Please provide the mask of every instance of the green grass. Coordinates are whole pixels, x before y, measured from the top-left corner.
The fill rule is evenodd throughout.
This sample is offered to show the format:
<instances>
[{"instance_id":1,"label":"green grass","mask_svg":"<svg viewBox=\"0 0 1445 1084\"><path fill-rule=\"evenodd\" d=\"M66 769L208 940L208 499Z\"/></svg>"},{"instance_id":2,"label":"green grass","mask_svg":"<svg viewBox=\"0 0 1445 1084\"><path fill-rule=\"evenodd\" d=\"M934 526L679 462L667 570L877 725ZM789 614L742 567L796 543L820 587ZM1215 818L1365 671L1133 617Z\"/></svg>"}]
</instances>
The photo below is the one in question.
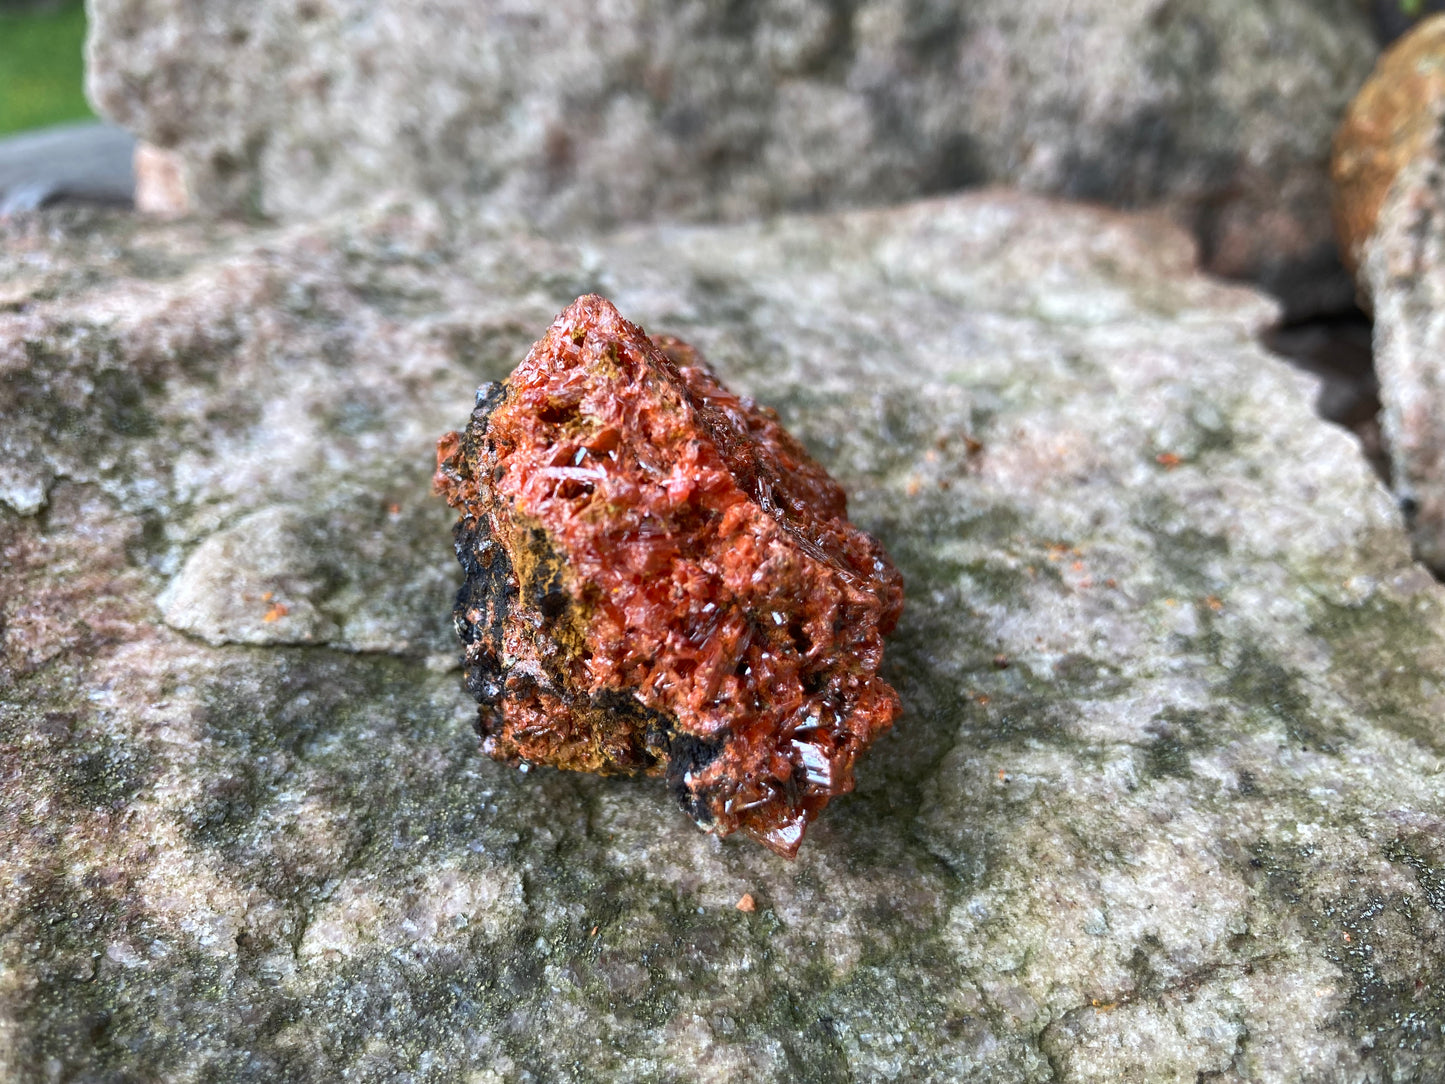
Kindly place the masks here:
<instances>
[{"instance_id":1,"label":"green grass","mask_svg":"<svg viewBox=\"0 0 1445 1084\"><path fill-rule=\"evenodd\" d=\"M83 93L83 46L87 24L83 5L71 2L58 11L27 14L0 14L0 134L93 116Z\"/></svg>"}]
</instances>

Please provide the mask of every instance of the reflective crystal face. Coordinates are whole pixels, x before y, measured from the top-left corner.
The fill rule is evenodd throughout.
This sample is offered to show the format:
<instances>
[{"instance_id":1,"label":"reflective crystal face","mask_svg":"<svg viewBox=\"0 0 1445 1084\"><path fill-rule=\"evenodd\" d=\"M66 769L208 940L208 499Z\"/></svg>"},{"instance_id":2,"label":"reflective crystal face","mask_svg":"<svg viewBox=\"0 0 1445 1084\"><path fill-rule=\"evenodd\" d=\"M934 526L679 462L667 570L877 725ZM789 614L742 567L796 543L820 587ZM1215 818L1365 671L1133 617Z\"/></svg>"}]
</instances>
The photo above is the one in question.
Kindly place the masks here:
<instances>
[{"instance_id":1,"label":"reflective crystal face","mask_svg":"<svg viewBox=\"0 0 1445 1084\"><path fill-rule=\"evenodd\" d=\"M767 409L726 390L692 348L674 339L651 339L601 297L585 296L566 309L504 384L483 387L468 428L440 441L436 487L460 513L455 547L467 577L455 610L469 687L480 703L479 726L487 753L501 760L609 773L660 773L698 825L723 835L741 829L782 855L794 855L808 823L833 797L852 789L854 760L897 716L897 694L877 676L883 643L902 610L902 580L876 541L846 521L846 495Z\"/></svg>"}]
</instances>

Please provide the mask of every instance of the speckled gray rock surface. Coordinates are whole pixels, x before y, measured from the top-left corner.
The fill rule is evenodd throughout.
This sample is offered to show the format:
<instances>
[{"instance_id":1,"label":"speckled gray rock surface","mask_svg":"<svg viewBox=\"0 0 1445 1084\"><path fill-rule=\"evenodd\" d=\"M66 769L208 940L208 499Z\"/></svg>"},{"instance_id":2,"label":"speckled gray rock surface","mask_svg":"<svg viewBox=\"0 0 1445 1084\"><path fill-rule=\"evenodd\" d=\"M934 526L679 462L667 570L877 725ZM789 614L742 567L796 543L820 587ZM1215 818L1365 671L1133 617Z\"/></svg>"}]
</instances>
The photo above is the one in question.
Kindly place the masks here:
<instances>
[{"instance_id":1,"label":"speckled gray rock surface","mask_svg":"<svg viewBox=\"0 0 1445 1084\"><path fill-rule=\"evenodd\" d=\"M1354 0L1217 0L1208 4L1129 0L788 0L763 4L623 0L619 3L446 0L278 0L245 6L211 0L94 0L89 91L100 108L146 141L180 151L198 207L295 219L341 209L399 187L562 228L665 218L742 220L778 211L886 203L993 181L1118 205L1164 204L1201 240L1210 267L1263 282L1301 313L1349 305L1352 287L1334 262L1326 173L1330 136L1346 103L1368 74L1377 50L1365 10Z\"/></svg>"},{"instance_id":2,"label":"speckled gray rock surface","mask_svg":"<svg viewBox=\"0 0 1445 1084\"><path fill-rule=\"evenodd\" d=\"M1310 384L1254 344L1275 310L1257 295L1196 276L1189 242L1171 226L997 192L885 210L730 228L646 229L577 245L477 234L422 207L273 232L107 219L16 221L0 237L0 442L0 1076L8 1080L929 1081L1366 1081L1438 1079L1445 1070L1444 613L1440 588L1410 561L1398 517L1349 436L1312 416ZM479 755L447 625L455 582L446 511L427 493L434 436L466 419L477 383L504 375L563 303L594 289L648 327L692 339L731 385L768 401L851 491L853 519L884 540L907 576L909 605L885 666L906 711L861 766L858 793L831 805L792 865L745 841L699 834L657 783L508 770Z\"/></svg>"}]
</instances>

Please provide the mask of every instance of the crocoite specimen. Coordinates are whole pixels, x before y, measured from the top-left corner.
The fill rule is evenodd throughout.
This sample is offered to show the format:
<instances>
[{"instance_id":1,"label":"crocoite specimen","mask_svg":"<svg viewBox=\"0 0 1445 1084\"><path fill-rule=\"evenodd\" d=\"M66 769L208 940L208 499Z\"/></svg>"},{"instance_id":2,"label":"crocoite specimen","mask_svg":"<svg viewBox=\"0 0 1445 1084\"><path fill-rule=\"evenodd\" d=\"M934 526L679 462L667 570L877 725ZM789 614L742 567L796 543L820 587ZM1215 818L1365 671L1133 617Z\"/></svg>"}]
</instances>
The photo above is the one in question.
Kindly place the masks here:
<instances>
[{"instance_id":1,"label":"crocoite specimen","mask_svg":"<svg viewBox=\"0 0 1445 1084\"><path fill-rule=\"evenodd\" d=\"M584 296L566 308L505 383L484 385L466 430L439 441L436 488L460 513L454 547L467 576L455 609L468 687L480 703L478 727L486 753L505 762L609 773L660 773L697 824L721 835L740 829L783 856L794 856L808 824L833 797L851 790L855 758L893 721L900 708L895 691L877 675L884 643L902 607L902 579L876 541L846 521L846 495L768 410L723 388L694 350L674 338L651 339L600 296Z\"/></svg>"}]
</instances>

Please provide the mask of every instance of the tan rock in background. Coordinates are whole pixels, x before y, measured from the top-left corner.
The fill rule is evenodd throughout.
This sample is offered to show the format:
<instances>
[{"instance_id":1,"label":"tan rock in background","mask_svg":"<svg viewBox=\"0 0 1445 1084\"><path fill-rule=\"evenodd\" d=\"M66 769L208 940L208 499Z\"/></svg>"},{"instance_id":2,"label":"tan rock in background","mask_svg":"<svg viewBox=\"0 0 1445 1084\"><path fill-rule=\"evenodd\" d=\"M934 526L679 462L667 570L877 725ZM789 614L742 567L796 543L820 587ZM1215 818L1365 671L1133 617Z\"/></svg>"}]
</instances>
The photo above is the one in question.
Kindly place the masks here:
<instances>
[{"instance_id":1,"label":"tan rock in background","mask_svg":"<svg viewBox=\"0 0 1445 1084\"><path fill-rule=\"evenodd\" d=\"M1362 263L1364 246L1374 231L1389 189L1402 168L1427 150L1427 144L1436 136L1438 120L1445 102L1445 14L1423 21L1381 58L1371 77L1352 101L1335 136L1331 164L1332 202L1342 259L1352 272Z\"/></svg>"},{"instance_id":2,"label":"tan rock in background","mask_svg":"<svg viewBox=\"0 0 1445 1084\"><path fill-rule=\"evenodd\" d=\"M1335 139L1332 164L1333 204L1342 253L1356 272L1360 299L1374 310L1374 364L1379 384L1383 444L1388 455L1390 480L1411 530L1416 555L1438 572L1445 572L1445 155L1445 14L1422 21L1385 55L1348 110Z\"/></svg>"}]
</instances>

